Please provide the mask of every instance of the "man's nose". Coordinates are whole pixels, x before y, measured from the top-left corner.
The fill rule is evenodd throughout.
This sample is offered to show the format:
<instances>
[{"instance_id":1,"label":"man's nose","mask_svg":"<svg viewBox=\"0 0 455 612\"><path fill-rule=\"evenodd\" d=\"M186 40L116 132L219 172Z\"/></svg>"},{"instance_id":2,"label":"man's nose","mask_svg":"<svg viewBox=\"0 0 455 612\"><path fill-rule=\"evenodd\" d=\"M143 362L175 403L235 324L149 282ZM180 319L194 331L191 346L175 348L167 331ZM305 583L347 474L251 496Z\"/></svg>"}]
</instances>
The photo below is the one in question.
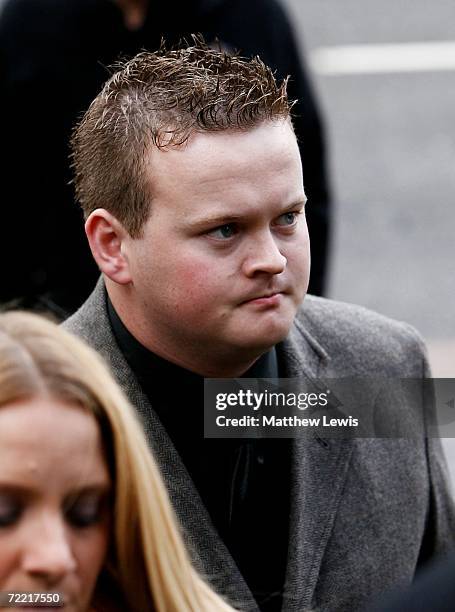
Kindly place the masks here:
<instances>
[{"instance_id":1,"label":"man's nose","mask_svg":"<svg viewBox=\"0 0 455 612\"><path fill-rule=\"evenodd\" d=\"M47 517L39 523L24 545L23 560L23 570L31 577L42 580L49 586L57 584L67 574L75 570L76 562L65 526L63 518L53 518Z\"/></svg>"},{"instance_id":2,"label":"man's nose","mask_svg":"<svg viewBox=\"0 0 455 612\"><path fill-rule=\"evenodd\" d=\"M243 265L243 270L246 276L250 277L262 273L273 275L279 274L284 271L287 263L286 257L282 254L272 233L269 231L258 236L256 240L252 240L248 247L248 251L245 257Z\"/></svg>"}]
</instances>

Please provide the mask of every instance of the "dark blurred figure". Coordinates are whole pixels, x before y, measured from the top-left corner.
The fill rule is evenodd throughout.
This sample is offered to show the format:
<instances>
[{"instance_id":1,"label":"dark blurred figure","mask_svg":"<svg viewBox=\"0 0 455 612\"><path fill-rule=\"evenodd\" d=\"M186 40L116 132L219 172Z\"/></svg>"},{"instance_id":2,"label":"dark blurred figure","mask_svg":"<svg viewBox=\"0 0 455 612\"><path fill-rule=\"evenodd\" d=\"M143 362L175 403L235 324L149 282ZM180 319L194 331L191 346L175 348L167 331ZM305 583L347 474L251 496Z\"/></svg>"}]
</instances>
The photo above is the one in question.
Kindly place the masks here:
<instances>
[{"instance_id":1,"label":"dark blurred figure","mask_svg":"<svg viewBox=\"0 0 455 612\"><path fill-rule=\"evenodd\" d=\"M305 189L310 202L307 211L312 247L312 270L309 292L320 295L324 292L328 248L330 197L325 162L323 132L313 93L301 62L291 27L283 8L274 0L149 0L8 0L0 14L0 70L3 162L1 168L2 212L2 239L0 249L3 272L0 287L0 303L19 297L21 306L51 309L63 318L81 304L94 286L98 273L90 253L69 181L68 142L72 126L99 90L109 75L107 67L121 56L132 56L142 49L152 50L160 46L162 36L170 46L194 32L201 32L209 43L218 38L223 45L244 55L258 55L275 70L280 79L290 73L289 96L298 100L295 109L295 127L302 154Z\"/></svg>"}]
</instances>

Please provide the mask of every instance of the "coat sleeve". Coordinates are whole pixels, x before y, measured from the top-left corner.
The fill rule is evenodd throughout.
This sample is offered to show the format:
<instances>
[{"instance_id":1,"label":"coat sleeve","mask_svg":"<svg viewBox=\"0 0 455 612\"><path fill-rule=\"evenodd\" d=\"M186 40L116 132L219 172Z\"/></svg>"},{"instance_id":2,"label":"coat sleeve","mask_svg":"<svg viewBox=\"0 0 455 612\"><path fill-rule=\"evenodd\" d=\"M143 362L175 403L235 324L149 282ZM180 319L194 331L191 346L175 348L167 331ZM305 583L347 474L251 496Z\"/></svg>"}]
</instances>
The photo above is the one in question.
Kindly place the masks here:
<instances>
[{"instance_id":1,"label":"coat sleeve","mask_svg":"<svg viewBox=\"0 0 455 612\"><path fill-rule=\"evenodd\" d=\"M447 554L455 548L455 509L452 489L450 485L449 472L440 437L430 437L436 435L436 403L426 347L420 335L413 327L407 326L415 341L421 357L421 375L424 382L423 386L425 413L425 428L426 432L425 443L430 489L426 527L418 561L418 569L435 557Z\"/></svg>"}]
</instances>

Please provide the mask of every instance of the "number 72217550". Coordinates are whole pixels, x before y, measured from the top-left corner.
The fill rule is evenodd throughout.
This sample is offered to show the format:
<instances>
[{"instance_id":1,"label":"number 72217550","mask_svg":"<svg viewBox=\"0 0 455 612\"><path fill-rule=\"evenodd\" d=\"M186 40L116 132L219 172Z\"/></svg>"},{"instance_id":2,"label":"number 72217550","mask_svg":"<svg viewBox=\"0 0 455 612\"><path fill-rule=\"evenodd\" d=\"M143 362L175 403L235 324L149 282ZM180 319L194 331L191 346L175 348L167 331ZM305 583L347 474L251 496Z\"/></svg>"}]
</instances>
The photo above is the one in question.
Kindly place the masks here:
<instances>
[{"instance_id":1,"label":"number 72217550","mask_svg":"<svg viewBox=\"0 0 455 612\"><path fill-rule=\"evenodd\" d=\"M50 607L58 607L63 606L64 602L60 593L26 592L4 592L0 594L0 608L8 607L10 608L27 606L32 604L37 607L43 606Z\"/></svg>"}]
</instances>

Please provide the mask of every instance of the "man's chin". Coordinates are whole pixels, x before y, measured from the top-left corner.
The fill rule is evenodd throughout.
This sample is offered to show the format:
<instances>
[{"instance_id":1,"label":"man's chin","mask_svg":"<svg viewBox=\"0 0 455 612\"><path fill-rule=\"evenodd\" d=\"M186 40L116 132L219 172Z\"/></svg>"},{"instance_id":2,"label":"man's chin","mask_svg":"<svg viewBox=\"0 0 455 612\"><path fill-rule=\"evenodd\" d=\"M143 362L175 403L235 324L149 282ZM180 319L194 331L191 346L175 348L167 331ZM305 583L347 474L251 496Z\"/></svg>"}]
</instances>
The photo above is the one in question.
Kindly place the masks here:
<instances>
[{"instance_id":1,"label":"man's chin","mask_svg":"<svg viewBox=\"0 0 455 612\"><path fill-rule=\"evenodd\" d=\"M267 325L259 326L253 329L245 329L243 334L239 339L238 345L251 350L259 351L263 353L282 341L286 338L290 331L293 321L293 317L291 320L276 322L270 321Z\"/></svg>"}]
</instances>

